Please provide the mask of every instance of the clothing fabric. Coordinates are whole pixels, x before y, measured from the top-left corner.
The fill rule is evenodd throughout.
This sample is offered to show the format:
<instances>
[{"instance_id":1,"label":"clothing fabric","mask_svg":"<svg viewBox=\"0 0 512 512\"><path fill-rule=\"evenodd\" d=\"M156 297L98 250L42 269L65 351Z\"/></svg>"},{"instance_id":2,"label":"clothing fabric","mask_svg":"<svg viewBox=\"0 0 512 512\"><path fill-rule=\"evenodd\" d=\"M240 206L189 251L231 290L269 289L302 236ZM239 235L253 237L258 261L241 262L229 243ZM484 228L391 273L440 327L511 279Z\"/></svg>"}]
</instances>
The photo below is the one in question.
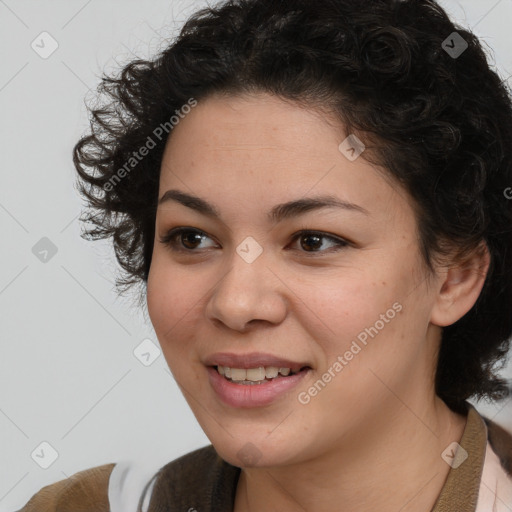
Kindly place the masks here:
<instances>
[{"instance_id":1,"label":"clothing fabric","mask_svg":"<svg viewBox=\"0 0 512 512\"><path fill-rule=\"evenodd\" d=\"M211 444L189 453L159 468L153 468L128 460L96 467L75 474L69 478L45 487L35 494L19 512L137 512L140 503L142 512L232 512L241 469L231 465L219 457ZM497 424L480 415L472 405L467 402L467 421L462 437L457 444L447 448L442 454L451 467L444 485L431 512L510 512L512 508L512 435Z\"/></svg>"},{"instance_id":2,"label":"clothing fabric","mask_svg":"<svg viewBox=\"0 0 512 512\"><path fill-rule=\"evenodd\" d=\"M150 465L143 465L135 460L124 460L117 463L110 474L108 490L108 498L111 512L137 512L137 507L139 500L143 495L146 485L148 485L148 489L144 497L142 504L141 512L147 512L149 501L155 481L155 477L158 469Z\"/></svg>"}]
</instances>

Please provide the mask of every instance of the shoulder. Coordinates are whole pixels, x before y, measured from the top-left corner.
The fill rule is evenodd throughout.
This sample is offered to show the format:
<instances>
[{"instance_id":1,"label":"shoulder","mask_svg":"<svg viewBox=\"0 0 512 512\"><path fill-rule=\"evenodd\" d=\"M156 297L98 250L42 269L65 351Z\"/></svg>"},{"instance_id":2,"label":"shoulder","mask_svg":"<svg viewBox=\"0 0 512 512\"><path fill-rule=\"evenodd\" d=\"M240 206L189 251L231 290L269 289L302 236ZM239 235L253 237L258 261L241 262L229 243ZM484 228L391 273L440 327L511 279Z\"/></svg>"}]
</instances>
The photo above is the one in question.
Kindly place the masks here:
<instances>
[{"instance_id":1,"label":"shoulder","mask_svg":"<svg viewBox=\"0 0 512 512\"><path fill-rule=\"evenodd\" d=\"M512 477L512 434L501 426L485 417L484 418L488 431L488 440L493 450L499 458L501 465L508 475Z\"/></svg>"},{"instance_id":2,"label":"shoulder","mask_svg":"<svg viewBox=\"0 0 512 512\"><path fill-rule=\"evenodd\" d=\"M481 476L480 486L477 507L477 512L491 510L498 512L505 512L509 510L512 503L512 434L501 426L487 418L483 417L487 428L487 443L483 468Z\"/></svg>"},{"instance_id":3,"label":"shoulder","mask_svg":"<svg viewBox=\"0 0 512 512\"><path fill-rule=\"evenodd\" d=\"M112 463L91 468L75 473L70 477L44 487L31 498L18 512L110 512L108 494L109 478L116 463Z\"/></svg>"},{"instance_id":4,"label":"shoulder","mask_svg":"<svg viewBox=\"0 0 512 512\"><path fill-rule=\"evenodd\" d=\"M136 512L141 502L143 511L148 510L150 499L152 506L156 503L174 504L190 502L191 498L198 498L197 504L210 501L212 491L221 493L219 499L231 499L232 484L236 481L239 469L229 465L218 456L212 445L204 447L188 453L162 466L150 461L128 459L87 469L76 473L70 477L44 487L31 498L18 512ZM209 510L205 505L204 510Z\"/></svg>"}]
</instances>

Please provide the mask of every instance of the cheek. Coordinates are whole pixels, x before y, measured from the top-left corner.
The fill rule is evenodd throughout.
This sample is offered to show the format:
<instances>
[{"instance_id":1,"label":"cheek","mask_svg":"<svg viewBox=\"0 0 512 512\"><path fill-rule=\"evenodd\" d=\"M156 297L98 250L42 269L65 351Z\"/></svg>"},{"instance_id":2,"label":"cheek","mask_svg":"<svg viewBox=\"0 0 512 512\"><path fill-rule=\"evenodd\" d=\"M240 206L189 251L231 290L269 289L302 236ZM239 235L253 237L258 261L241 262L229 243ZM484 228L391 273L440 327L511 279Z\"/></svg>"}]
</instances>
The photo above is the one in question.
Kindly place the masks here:
<instances>
[{"instance_id":1,"label":"cheek","mask_svg":"<svg viewBox=\"0 0 512 512\"><path fill-rule=\"evenodd\" d=\"M310 322L307 328L317 346L321 347L321 356L318 361L321 371L326 371L334 365L340 356L344 359L343 374L353 382L362 378L361 370L370 368L390 376L411 358L420 347L411 340L422 340L425 336L424 327L427 323L427 312L422 303L422 298L411 292L414 287L412 272L408 271L404 262L403 268L395 270L386 269L384 265L351 274L347 273L342 279L333 279L327 282L303 282L298 290L294 290L308 307ZM338 377L337 382L346 380Z\"/></svg>"},{"instance_id":2,"label":"cheek","mask_svg":"<svg viewBox=\"0 0 512 512\"><path fill-rule=\"evenodd\" d=\"M179 319L184 317L186 313L187 297L189 287L185 286L178 271L167 265L158 256L153 258L148 277L147 290L147 296L148 312L153 326L162 346L167 345L167 339L171 336L166 335L173 326L176 325Z\"/></svg>"},{"instance_id":3,"label":"cheek","mask_svg":"<svg viewBox=\"0 0 512 512\"><path fill-rule=\"evenodd\" d=\"M164 276L158 263L157 259L153 257L148 277L147 286L147 300L148 312L153 326L158 337L160 331L164 328L163 323L166 316L165 312L168 310L167 302L169 299L166 295L166 290L168 287L166 286Z\"/></svg>"},{"instance_id":4,"label":"cheek","mask_svg":"<svg viewBox=\"0 0 512 512\"><path fill-rule=\"evenodd\" d=\"M298 296L310 310L312 317L316 319L324 334L319 334L320 338L336 340L334 344L339 344L344 340L355 337L359 333L379 320L381 315L392 309L393 304L400 295L400 286L393 285L391 276L383 277L358 272L335 279L311 282L303 282L299 288L294 288ZM395 310L391 310L390 316L394 316Z\"/></svg>"},{"instance_id":5,"label":"cheek","mask_svg":"<svg viewBox=\"0 0 512 512\"><path fill-rule=\"evenodd\" d=\"M161 258L155 258L152 262L147 285L147 296L148 312L164 356L174 376L181 381L190 378L193 374L182 375L184 368L190 366L183 364L185 360L195 359L193 352L196 347L194 341L198 334L201 323L201 298L207 289L203 289L200 281L193 278L189 271L181 271Z\"/></svg>"}]
</instances>

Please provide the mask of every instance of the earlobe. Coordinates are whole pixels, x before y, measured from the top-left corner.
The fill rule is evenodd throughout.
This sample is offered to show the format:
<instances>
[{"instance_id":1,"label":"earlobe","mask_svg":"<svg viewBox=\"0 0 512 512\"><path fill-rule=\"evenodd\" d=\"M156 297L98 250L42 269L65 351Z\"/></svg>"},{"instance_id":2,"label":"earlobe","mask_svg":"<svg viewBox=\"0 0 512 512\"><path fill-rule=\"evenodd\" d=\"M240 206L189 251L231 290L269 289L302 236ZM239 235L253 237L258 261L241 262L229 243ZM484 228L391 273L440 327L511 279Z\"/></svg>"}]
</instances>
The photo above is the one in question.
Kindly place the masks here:
<instances>
[{"instance_id":1,"label":"earlobe","mask_svg":"<svg viewBox=\"0 0 512 512\"><path fill-rule=\"evenodd\" d=\"M453 324L465 315L475 304L482 290L490 266L490 254L486 243L482 242L471 256L460 262L454 263L440 275L440 286L437 298L432 311L431 323L443 327Z\"/></svg>"}]
</instances>

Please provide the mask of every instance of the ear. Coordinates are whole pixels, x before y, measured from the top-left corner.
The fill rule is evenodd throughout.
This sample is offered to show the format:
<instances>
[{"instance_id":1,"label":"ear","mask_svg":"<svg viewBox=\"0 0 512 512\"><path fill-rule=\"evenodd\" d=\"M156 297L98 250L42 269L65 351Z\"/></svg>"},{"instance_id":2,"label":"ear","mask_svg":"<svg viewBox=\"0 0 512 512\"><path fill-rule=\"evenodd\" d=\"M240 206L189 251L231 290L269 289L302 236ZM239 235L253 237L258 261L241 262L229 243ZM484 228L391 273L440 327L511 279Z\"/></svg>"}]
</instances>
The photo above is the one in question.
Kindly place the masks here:
<instances>
[{"instance_id":1,"label":"ear","mask_svg":"<svg viewBox=\"0 0 512 512\"><path fill-rule=\"evenodd\" d=\"M439 272L438 293L432 312L430 320L432 324L443 327L453 324L465 315L477 301L484 284L490 264L490 254L487 246L483 241L472 255L460 262L453 264L443 272Z\"/></svg>"}]
</instances>

